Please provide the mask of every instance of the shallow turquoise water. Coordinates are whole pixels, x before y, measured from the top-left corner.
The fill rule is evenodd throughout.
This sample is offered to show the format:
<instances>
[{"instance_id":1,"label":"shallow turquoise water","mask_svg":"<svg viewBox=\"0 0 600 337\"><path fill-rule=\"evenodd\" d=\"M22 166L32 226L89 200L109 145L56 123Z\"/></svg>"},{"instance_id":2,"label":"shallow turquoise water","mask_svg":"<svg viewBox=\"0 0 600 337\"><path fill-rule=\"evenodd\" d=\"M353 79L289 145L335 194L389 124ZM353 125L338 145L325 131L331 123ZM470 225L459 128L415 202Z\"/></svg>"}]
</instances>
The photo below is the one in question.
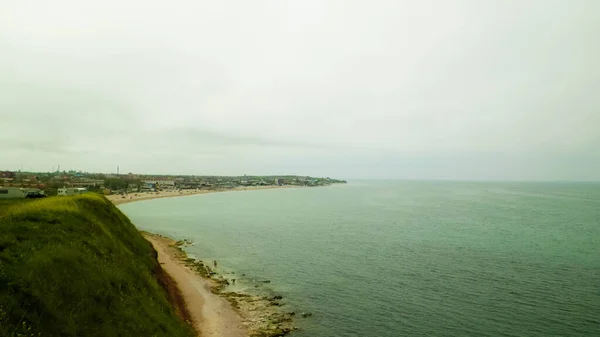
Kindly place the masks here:
<instances>
[{"instance_id":1,"label":"shallow turquoise water","mask_svg":"<svg viewBox=\"0 0 600 337\"><path fill-rule=\"evenodd\" d=\"M284 295L290 310L313 312L313 317L296 320L302 336L600 336L600 184L580 183L374 182L356 182L332 187L232 192L153 200L123 205L122 209L139 228L197 242L188 251L198 258L219 261L220 268L236 272L239 287L254 291L270 290ZM266 279L272 283L254 289L255 281Z\"/></svg>"}]
</instances>

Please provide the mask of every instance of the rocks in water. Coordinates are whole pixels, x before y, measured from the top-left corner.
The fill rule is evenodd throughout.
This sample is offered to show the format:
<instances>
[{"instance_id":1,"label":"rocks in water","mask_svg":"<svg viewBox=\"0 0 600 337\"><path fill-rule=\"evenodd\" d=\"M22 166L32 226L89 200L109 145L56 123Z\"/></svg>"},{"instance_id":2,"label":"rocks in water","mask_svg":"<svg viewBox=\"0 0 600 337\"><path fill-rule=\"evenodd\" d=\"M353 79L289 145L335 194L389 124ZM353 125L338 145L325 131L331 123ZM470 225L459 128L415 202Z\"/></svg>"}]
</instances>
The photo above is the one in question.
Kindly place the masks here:
<instances>
[{"instance_id":1,"label":"rocks in water","mask_svg":"<svg viewBox=\"0 0 600 337\"><path fill-rule=\"evenodd\" d=\"M311 317L313 314L310 312L304 312L300 315L303 315L301 316L305 318L307 317Z\"/></svg>"},{"instance_id":2,"label":"rocks in water","mask_svg":"<svg viewBox=\"0 0 600 337\"><path fill-rule=\"evenodd\" d=\"M239 276L235 278L235 272L226 272L218 274L213 270L218 270L216 260L209 260L204 262L190 258L186 260L187 256L182 253L181 257L188 267L201 275L210 279L212 284L210 289L212 293L219 295L228 300L232 307L236 309L240 313L244 320L244 324L247 328L250 336L259 337L267 337L284 336L295 330L293 319L297 314L293 311L284 312L282 307L286 305L283 301L283 296L274 294L263 296L256 294L252 295L243 293L231 292L226 292L228 285L235 284L238 278L247 276L244 274L238 274ZM244 279L241 279L251 281L255 288L263 287L268 288L266 284L270 284L272 280L260 279Z\"/></svg>"},{"instance_id":3,"label":"rocks in water","mask_svg":"<svg viewBox=\"0 0 600 337\"><path fill-rule=\"evenodd\" d=\"M284 327L282 328L278 328L268 331L267 332L267 336L272 337L277 337L284 336L290 333L293 330L290 328Z\"/></svg>"},{"instance_id":4,"label":"rocks in water","mask_svg":"<svg viewBox=\"0 0 600 337\"><path fill-rule=\"evenodd\" d=\"M253 337L279 337L284 336L292 332L292 328L282 327L284 328L280 328L274 327L276 328L271 328L266 330L251 334L250 336Z\"/></svg>"},{"instance_id":5,"label":"rocks in water","mask_svg":"<svg viewBox=\"0 0 600 337\"><path fill-rule=\"evenodd\" d=\"M222 276L220 277L216 279L215 280L219 283L229 285L230 283L228 279L224 278Z\"/></svg>"},{"instance_id":6,"label":"rocks in water","mask_svg":"<svg viewBox=\"0 0 600 337\"><path fill-rule=\"evenodd\" d=\"M254 297L253 296L248 294L235 292L228 292L226 293L222 293L223 296L228 297L246 298Z\"/></svg>"},{"instance_id":7,"label":"rocks in water","mask_svg":"<svg viewBox=\"0 0 600 337\"><path fill-rule=\"evenodd\" d=\"M272 316L271 321L273 323L277 324L281 324L285 323L292 322L292 316L288 314L276 314Z\"/></svg>"},{"instance_id":8,"label":"rocks in water","mask_svg":"<svg viewBox=\"0 0 600 337\"><path fill-rule=\"evenodd\" d=\"M190 246L194 245L193 241L186 239L182 240L180 240L175 242L174 245L177 247L183 247Z\"/></svg>"},{"instance_id":9,"label":"rocks in water","mask_svg":"<svg viewBox=\"0 0 600 337\"><path fill-rule=\"evenodd\" d=\"M271 301L279 300L283 299L283 296L281 295L275 295L273 296L268 296L264 297L266 300Z\"/></svg>"}]
</instances>

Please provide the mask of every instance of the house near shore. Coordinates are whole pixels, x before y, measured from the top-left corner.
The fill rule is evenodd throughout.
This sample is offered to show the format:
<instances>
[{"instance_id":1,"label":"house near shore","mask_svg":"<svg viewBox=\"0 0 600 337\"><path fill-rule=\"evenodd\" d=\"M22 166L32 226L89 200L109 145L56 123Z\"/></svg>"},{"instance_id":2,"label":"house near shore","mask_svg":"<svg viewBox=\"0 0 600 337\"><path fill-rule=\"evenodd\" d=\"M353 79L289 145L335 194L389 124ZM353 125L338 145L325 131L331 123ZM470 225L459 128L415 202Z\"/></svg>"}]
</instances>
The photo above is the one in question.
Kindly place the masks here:
<instances>
[{"instance_id":1,"label":"house near shore","mask_svg":"<svg viewBox=\"0 0 600 337\"><path fill-rule=\"evenodd\" d=\"M155 188L156 188L155 184L151 182L142 182L139 188L139 192L155 192Z\"/></svg>"},{"instance_id":2,"label":"house near shore","mask_svg":"<svg viewBox=\"0 0 600 337\"><path fill-rule=\"evenodd\" d=\"M15 173L10 171L0 171L0 178L13 179L16 177Z\"/></svg>"},{"instance_id":3,"label":"house near shore","mask_svg":"<svg viewBox=\"0 0 600 337\"><path fill-rule=\"evenodd\" d=\"M175 180L171 179L155 179L151 180L144 180L143 183L148 184L153 184L156 189L165 190L173 190L177 187L176 186Z\"/></svg>"},{"instance_id":4,"label":"house near shore","mask_svg":"<svg viewBox=\"0 0 600 337\"><path fill-rule=\"evenodd\" d=\"M0 187L0 199L20 199L25 198L25 192L22 188L12 187Z\"/></svg>"},{"instance_id":5,"label":"house near shore","mask_svg":"<svg viewBox=\"0 0 600 337\"><path fill-rule=\"evenodd\" d=\"M59 188L57 192L58 196L69 196L81 194L88 192L86 188L74 188L68 187L70 188L62 187L64 188Z\"/></svg>"},{"instance_id":6,"label":"house near shore","mask_svg":"<svg viewBox=\"0 0 600 337\"><path fill-rule=\"evenodd\" d=\"M45 196L43 191L37 188L30 188L8 187L0 187L0 199L19 199L37 197L41 197Z\"/></svg>"},{"instance_id":7,"label":"house near shore","mask_svg":"<svg viewBox=\"0 0 600 337\"><path fill-rule=\"evenodd\" d=\"M12 183L16 176L14 172L6 171L0 171L0 183L4 183L5 185L9 185Z\"/></svg>"},{"instance_id":8,"label":"house near shore","mask_svg":"<svg viewBox=\"0 0 600 337\"><path fill-rule=\"evenodd\" d=\"M82 180L70 182L71 187L92 187L103 186L104 184L104 180L86 179L80 179Z\"/></svg>"}]
</instances>

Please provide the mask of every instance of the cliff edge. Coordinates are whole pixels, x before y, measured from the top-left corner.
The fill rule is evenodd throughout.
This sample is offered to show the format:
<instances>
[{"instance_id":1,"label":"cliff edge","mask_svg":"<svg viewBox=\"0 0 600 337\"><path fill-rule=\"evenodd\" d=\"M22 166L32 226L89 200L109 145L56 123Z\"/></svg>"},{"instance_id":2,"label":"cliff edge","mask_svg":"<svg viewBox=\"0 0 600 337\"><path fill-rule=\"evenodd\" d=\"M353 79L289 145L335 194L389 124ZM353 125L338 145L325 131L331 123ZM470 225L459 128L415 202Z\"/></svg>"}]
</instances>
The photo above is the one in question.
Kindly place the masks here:
<instances>
[{"instance_id":1,"label":"cliff edge","mask_svg":"<svg viewBox=\"0 0 600 337\"><path fill-rule=\"evenodd\" d=\"M32 201L23 201L5 208L0 215L0 336L194 336L195 332L187 322L188 316L184 301L169 275L163 271L157 260L156 252L131 223L111 202L99 195L87 194L73 197L53 197Z\"/></svg>"}]
</instances>

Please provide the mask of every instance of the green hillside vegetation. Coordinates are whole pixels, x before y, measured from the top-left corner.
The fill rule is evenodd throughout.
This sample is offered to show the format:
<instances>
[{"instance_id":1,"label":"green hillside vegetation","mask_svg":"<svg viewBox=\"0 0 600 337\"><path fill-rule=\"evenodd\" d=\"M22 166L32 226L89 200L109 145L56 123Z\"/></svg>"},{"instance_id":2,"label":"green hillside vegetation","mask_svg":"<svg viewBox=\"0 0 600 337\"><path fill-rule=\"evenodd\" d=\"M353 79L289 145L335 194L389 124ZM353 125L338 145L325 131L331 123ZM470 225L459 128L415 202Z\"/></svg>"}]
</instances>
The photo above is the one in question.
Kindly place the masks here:
<instances>
[{"instance_id":1,"label":"green hillside vegetation","mask_svg":"<svg viewBox=\"0 0 600 337\"><path fill-rule=\"evenodd\" d=\"M4 202L0 207L0 336L194 336L193 329L185 321L185 310L174 308L170 303L178 294L173 293L172 281L164 272L156 260L156 252L125 216L104 197L93 194L71 197L51 197L34 201L13 203Z\"/></svg>"},{"instance_id":2,"label":"green hillside vegetation","mask_svg":"<svg viewBox=\"0 0 600 337\"><path fill-rule=\"evenodd\" d=\"M5 212L6 214L7 210L16 205L31 201L33 201L33 199L0 199L0 218Z\"/></svg>"}]
</instances>

